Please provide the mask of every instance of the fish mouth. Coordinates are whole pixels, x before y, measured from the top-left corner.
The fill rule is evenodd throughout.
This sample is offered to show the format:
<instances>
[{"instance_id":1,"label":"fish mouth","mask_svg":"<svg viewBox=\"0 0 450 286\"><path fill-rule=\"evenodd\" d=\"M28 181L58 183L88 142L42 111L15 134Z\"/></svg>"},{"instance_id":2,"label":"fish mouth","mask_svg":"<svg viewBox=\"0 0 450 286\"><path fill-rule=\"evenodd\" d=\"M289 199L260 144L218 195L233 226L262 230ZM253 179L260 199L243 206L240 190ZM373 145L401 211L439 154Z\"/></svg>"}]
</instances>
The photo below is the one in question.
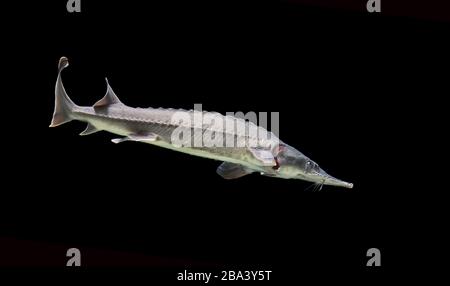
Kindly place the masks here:
<instances>
[{"instance_id":1,"label":"fish mouth","mask_svg":"<svg viewBox=\"0 0 450 286\"><path fill-rule=\"evenodd\" d=\"M324 171L321 168L319 172L314 172L315 175L319 177L319 184L321 180L324 185L330 185L343 187L348 188L353 188L353 183L346 182L342 180L336 178L328 174Z\"/></svg>"}]
</instances>

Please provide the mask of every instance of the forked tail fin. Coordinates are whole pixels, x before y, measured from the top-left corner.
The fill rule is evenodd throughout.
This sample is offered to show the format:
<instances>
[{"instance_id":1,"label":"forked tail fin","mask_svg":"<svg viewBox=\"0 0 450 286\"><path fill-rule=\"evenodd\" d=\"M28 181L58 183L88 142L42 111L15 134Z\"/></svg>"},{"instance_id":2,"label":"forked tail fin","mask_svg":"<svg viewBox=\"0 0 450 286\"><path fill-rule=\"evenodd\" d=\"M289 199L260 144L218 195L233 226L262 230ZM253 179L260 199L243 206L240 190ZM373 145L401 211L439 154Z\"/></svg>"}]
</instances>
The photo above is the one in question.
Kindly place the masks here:
<instances>
[{"instance_id":1,"label":"forked tail fin","mask_svg":"<svg viewBox=\"0 0 450 286\"><path fill-rule=\"evenodd\" d=\"M68 59L65 57L61 57L59 61L58 68L58 75L55 88L55 104L53 116L50 127L55 127L64 123L68 122L72 120L72 111L76 106L69 97L66 92L63 85L61 78L61 71L69 65Z\"/></svg>"}]
</instances>

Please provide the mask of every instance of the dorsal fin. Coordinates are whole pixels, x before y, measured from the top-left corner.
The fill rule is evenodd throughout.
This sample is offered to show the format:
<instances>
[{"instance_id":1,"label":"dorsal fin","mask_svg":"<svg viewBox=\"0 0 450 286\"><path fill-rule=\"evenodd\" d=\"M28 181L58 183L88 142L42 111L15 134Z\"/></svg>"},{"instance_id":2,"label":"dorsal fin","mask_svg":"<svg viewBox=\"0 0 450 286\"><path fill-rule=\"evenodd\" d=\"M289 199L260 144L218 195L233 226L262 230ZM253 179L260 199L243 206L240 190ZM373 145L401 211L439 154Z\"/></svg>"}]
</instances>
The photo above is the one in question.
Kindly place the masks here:
<instances>
[{"instance_id":1,"label":"dorsal fin","mask_svg":"<svg viewBox=\"0 0 450 286\"><path fill-rule=\"evenodd\" d=\"M94 104L94 107L98 107L107 106L114 104L122 104L121 102L110 86L108 81L106 77L105 79L107 84L107 91L104 97L98 101Z\"/></svg>"}]
</instances>

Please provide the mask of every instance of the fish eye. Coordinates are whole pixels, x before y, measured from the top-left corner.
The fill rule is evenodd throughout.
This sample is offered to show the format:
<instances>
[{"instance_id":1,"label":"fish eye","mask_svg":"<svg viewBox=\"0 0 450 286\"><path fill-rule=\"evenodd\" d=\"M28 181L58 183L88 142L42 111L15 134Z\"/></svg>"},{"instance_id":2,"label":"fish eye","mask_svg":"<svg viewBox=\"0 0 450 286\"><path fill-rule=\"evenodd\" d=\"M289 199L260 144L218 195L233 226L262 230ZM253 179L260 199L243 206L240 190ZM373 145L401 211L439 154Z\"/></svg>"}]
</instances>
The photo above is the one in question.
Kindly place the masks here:
<instances>
[{"instance_id":1,"label":"fish eye","mask_svg":"<svg viewBox=\"0 0 450 286\"><path fill-rule=\"evenodd\" d=\"M316 170L317 168L316 166L318 165L313 162L309 160L306 163L306 171L309 172L312 170Z\"/></svg>"}]
</instances>

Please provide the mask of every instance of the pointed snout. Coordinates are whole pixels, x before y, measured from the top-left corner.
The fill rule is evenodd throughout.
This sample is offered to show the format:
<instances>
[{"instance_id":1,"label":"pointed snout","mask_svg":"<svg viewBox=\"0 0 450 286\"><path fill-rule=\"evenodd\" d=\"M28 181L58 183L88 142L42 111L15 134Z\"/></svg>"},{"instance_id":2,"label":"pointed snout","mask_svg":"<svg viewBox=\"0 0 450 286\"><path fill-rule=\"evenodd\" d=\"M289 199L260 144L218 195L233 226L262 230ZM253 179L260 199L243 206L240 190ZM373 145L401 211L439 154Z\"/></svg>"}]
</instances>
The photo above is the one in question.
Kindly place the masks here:
<instances>
[{"instance_id":1,"label":"pointed snout","mask_svg":"<svg viewBox=\"0 0 450 286\"><path fill-rule=\"evenodd\" d=\"M324 170L320 169L320 171L318 174L322 179L323 177L323 184L328 185L338 186L348 188L353 188L353 184L351 183L340 180L326 173Z\"/></svg>"}]
</instances>

